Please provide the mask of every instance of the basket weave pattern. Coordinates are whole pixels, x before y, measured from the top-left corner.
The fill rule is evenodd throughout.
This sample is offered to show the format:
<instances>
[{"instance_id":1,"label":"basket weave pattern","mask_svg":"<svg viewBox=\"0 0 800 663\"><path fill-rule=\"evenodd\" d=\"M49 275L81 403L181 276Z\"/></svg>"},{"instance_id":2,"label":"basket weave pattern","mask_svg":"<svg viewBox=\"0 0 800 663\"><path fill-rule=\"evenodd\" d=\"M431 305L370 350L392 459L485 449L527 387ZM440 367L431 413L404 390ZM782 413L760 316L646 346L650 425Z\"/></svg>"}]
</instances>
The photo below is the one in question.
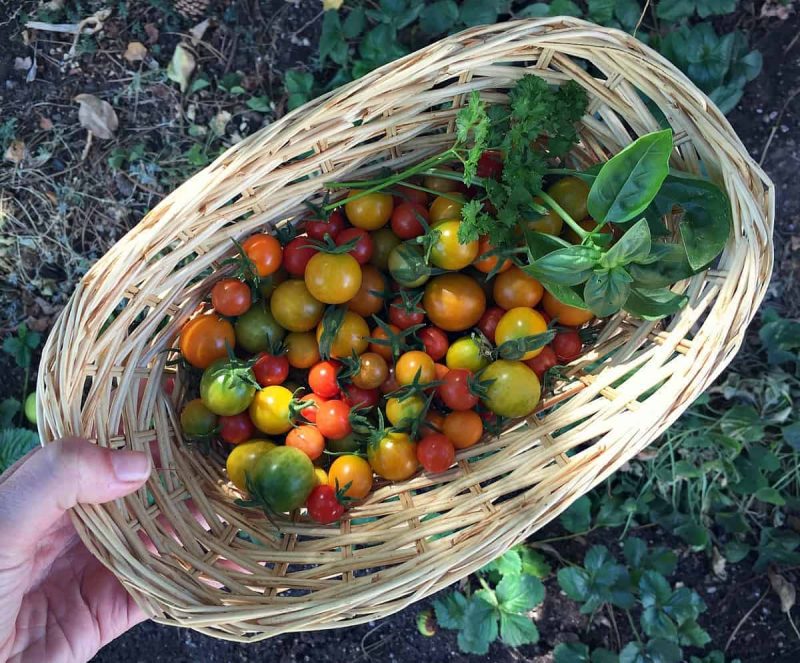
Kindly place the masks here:
<instances>
[{"instance_id":1,"label":"basket weave pattern","mask_svg":"<svg viewBox=\"0 0 800 663\"><path fill-rule=\"evenodd\" d=\"M562 18L516 22L468 30L391 64L292 113L235 146L169 196L103 257L80 283L46 344L39 381L39 427L44 441L70 434L89 436L104 446L152 451L156 469L144 490L109 505L77 507L73 519L84 542L120 579L151 618L244 642L291 631L329 628L383 617L465 576L537 530L641 450L676 419L733 357L766 289L772 263L773 187L742 145L721 113L672 65L628 35L573 19ZM326 181L361 177L415 162L452 144L455 112L474 89L491 102L505 101L505 92L526 70L554 83L575 79L591 98L574 161L580 167L606 159L640 135L660 128L637 89L659 106L675 133L672 167L691 172L705 171L729 192L735 228L717 267L680 284L690 304L666 325L630 320L620 314L607 322L594 349L569 367L570 380L546 401L557 406L519 423L499 437L458 453L457 467L434 477L422 473L403 483L382 485L337 525L323 528L298 513L281 521L279 532L256 510L237 507L220 456L204 456L181 441L177 414L186 391L180 372L171 398L161 388L177 333L218 278L220 261L232 254L232 242L262 228L300 218L305 200L319 196Z\"/></svg>"}]
</instances>

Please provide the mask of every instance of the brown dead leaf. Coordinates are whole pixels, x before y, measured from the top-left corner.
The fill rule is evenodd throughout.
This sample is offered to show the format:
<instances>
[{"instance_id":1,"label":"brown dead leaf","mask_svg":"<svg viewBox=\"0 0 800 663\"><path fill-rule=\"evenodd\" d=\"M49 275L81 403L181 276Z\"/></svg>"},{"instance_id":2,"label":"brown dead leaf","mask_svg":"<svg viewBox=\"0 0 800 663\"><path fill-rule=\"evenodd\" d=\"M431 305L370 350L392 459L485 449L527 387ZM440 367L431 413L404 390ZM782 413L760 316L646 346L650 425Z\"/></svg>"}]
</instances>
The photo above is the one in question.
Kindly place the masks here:
<instances>
[{"instance_id":1,"label":"brown dead leaf","mask_svg":"<svg viewBox=\"0 0 800 663\"><path fill-rule=\"evenodd\" d=\"M796 600L796 590L793 584L788 581L784 576L778 573L771 567L768 571L768 575L772 588L776 593L781 601L781 612L788 613L794 605Z\"/></svg>"},{"instance_id":2,"label":"brown dead leaf","mask_svg":"<svg viewBox=\"0 0 800 663\"><path fill-rule=\"evenodd\" d=\"M123 55L123 58L130 63L139 62L145 58L148 52L146 47L140 41L133 41L128 43L126 50Z\"/></svg>"},{"instance_id":3,"label":"brown dead leaf","mask_svg":"<svg viewBox=\"0 0 800 663\"><path fill-rule=\"evenodd\" d=\"M118 126L118 118L114 110L109 103L93 95L84 93L76 96L73 100L81 104L78 115L81 126L91 131L94 136L101 139L110 139Z\"/></svg>"},{"instance_id":4,"label":"brown dead leaf","mask_svg":"<svg viewBox=\"0 0 800 663\"><path fill-rule=\"evenodd\" d=\"M40 116L39 123L39 128L45 131L49 131L53 129L54 125L51 119L45 116Z\"/></svg>"},{"instance_id":5,"label":"brown dead leaf","mask_svg":"<svg viewBox=\"0 0 800 663\"><path fill-rule=\"evenodd\" d=\"M223 110L216 114L209 123L209 127L215 135L220 136L224 134L227 126L232 117L231 113Z\"/></svg>"},{"instance_id":6,"label":"brown dead leaf","mask_svg":"<svg viewBox=\"0 0 800 663\"><path fill-rule=\"evenodd\" d=\"M196 65L195 57L188 45L179 43L176 47L167 70L167 77L171 80L179 84L181 92L186 92L191 76L195 69Z\"/></svg>"},{"instance_id":7,"label":"brown dead leaf","mask_svg":"<svg viewBox=\"0 0 800 663\"><path fill-rule=\"evenodd\" d=\"M718 549L714 546L712 553L712 570L715 576L716 576L723 580L727 578L726 564L726 560L720 553Z\"/></svg>"},{"instance_id":8,"label":"brown dead leaf","mask_svg":"<svg viewBox=\"0 0 800 663\"><path fill-rule=\"evenodd\" d=\"M4 159L17 165L23 162L26 155L26 147L24 141L20 140L11 141L4 154Z\"/></svg>"},{"instance_id":9,"label":"brown dead leaf","mask_svg":"<svg viewBox=\"0 0 800 663\"><path fill-rule=\"evenodd\" d=\"M148 39L148 44L151 45L155 44L158 41L160 34L158 27L153 23L145 23L144 26L144 30L147 35Z\"/></svg>"}]
</instances>

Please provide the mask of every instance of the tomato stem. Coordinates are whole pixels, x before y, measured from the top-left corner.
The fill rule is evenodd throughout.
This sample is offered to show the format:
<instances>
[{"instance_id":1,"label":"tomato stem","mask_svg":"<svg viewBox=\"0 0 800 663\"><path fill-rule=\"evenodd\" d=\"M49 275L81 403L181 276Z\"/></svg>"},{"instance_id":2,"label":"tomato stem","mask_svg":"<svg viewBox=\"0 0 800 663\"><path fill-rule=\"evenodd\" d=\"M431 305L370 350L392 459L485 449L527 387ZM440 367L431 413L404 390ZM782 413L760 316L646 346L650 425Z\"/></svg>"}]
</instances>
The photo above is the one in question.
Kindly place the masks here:
<instances>
[{"instance_id":1,"label":"tomato stem","mask_svg":"<svg viewBox=\"0 0 800 663\"><path fill-rule=\"evenodd\" d=\"M551 196L542 190L539 190L533 194L542 198L548 206L558 214L583 241L590 233L583 229Z\"/></svg>"}]
</instances>

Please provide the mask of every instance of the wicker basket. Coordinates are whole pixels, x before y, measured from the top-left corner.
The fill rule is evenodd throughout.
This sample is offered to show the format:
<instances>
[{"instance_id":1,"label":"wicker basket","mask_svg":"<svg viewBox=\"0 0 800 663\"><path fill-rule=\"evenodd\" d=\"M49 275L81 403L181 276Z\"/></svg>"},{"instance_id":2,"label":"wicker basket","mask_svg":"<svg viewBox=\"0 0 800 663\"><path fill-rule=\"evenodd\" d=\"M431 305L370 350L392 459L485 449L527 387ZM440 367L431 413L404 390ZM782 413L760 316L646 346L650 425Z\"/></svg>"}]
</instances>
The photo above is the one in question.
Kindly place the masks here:
<instances>
[{"instance_id":1,"label":"wicker basket","mask_svg":"<svg viewBox=\"0 0 800 663\"><path fill-rule=\"evenodd\" d=\"M569 18L513 22L470 29L384 67L297 110L235 146L167 198L106 254L82 280L47 341L39 379L39 429L44 440L80 433L108 447L152 450L156 468L145 490L111 504L76 508L73 521L87 545L120 579L151 618L231 640L252 641L291 631L323 629L373 620L392 613L460 579L537 530L640 451L675 420L732 359L767 287L772 262L774 187L750 157L722 114L688 79L663 58L628 35ZM637 89L658 106L675 132L674 168L706 173L726 188L732 201L734 230L717 267L680 284L691 301L667 326L617 316L608 321L594 350L570 366L571 379L547 404L560 403L492 439L459 453L457 467L433 478L422 473L403 483L383 485L336 526L316 526L299 513L281 523L279 532L255 510L236 507L221 457L206 457L181 442L176 414L184 390L179 376L171 398L161 389L175 335L211 287L210 269L231 253L233 239L299 216L306 200L320 195L325 181L369 175L383 166L414 163L452 143L455 110L471 90L480 90L488 101L503 101L505 90L527 70L555 83L571 79L585 87L591 100L574 160L580 166L604 160L640 135L660 128Z\"/></svg>"}]
</instances>

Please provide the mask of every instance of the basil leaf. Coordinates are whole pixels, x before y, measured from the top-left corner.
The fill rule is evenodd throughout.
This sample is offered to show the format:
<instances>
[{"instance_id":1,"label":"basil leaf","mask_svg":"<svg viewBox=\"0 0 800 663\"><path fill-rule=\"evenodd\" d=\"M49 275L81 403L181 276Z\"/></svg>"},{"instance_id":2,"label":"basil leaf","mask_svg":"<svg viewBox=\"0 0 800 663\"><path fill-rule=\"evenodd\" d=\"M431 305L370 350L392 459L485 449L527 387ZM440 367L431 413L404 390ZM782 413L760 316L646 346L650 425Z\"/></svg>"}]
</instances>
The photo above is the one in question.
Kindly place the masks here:
<instances>
[{"instance_id":1,"label":"basil leaf","mask_svg":"<svg viewBox=\"0 0 800 663\"><path fill-rule=\"evenodd\" d=\"M695 273L689 264L685 249L683 245L671 243L665 244L653 244L649 256L645 259L627 266L628 271L636 283L636 287L657 288L668 286L691 276Z\"/></svg>"},{"instance_id":2,"label":"basil leaf","mask_svg":"<svg viewBox=\"0 0 800 663\"><path fill-rule=\"evenodd\" d=\"M672 130L667 129L642 136L613 157L602 166L590 190L587 202L588 210L592 218L596 221L624 222L642 213L655 197L669 172L669 158L672 151Z\"/></svg>"},{"instance_id":3,"label":"basil leaf","mask_svg":"<svg viewBox=\"0 0 800 663\"><path fill-rule=\"evenodd\" d=\"M573 288L556 284L548 283L544 283L543 286L550 294L562 303L584 310L586 310L587 306L581 297Z\"/></svg>"},{"instance_id":4,"label":"basil leaf","mask_svg":"<svg viewBox=\"0 0 800 663\"><path fill-rule=\"evenodd\" d=\"M630 294L632 278L623 267L616 267L608 271L595 272L587 282L584 291L584 299L589 309L598 317L606 317L619 311L626 302Z\"/></svg>"},{"instance_id":5,"label":"basil leaf","mask_svg":"<svg viewBox=\"0 0 800 663\"><path fill-rule=\"evenodd\" d=\"M676 204L685 212L679 226L681 237L690 266L696 271L706 268L722 251L729 237L732 220L730 201L726 193L716 185L706 180L686 174L670 174L665 180L654 202L657 211L662 214L670 213Z\"/></svg>"},{"instance_id":6,"label":"basil leaf","mask_svg":"<svg viewBox=\"0 0 800 663\"><path fill-rule=\"evenodd\" d=\"M538 259L549 253L559 249L570 247L572 246L569 242L550 234L530 230L525 227L525 234L528 251L532 260Z\"/></svg>"},{"instance_id":7,"label":"basil leaf","mask_svg":"<svg viewBox=\"0 0 800 663\"><path fill-rule=\"evenodd\" d=\"M633 287L624 306L627 312L646 320L657 320L669 315L676 313L687 303L688 299L686 295L675 293L666 288L652 289Z\"/></svg>"},{"instance_id":8,"label":"basil leaf","mask_svg":"<svg viewBox=\"0 0 800 663\"><path fill-rule=\"evenodd\" d=\"M588 279L597 261L599 254L598 250L588 246L576 245L556 250L541 257L522 269L527 273L540 280L567 286L580 284Z\"/></svg>"},{"instance_id":9,"label":"basil leaf","mask_svg":"<svg viewBox=\"0 0 800 663\"><path fill-rule=\"evenodd\" d=\"M623 266L641 260L645 260L650 253L651 247L651 236L647 221L643 218L629 228L618 242L601 257L600 264L608 270L618 266Z\"/></svg>"}]
</instances>

